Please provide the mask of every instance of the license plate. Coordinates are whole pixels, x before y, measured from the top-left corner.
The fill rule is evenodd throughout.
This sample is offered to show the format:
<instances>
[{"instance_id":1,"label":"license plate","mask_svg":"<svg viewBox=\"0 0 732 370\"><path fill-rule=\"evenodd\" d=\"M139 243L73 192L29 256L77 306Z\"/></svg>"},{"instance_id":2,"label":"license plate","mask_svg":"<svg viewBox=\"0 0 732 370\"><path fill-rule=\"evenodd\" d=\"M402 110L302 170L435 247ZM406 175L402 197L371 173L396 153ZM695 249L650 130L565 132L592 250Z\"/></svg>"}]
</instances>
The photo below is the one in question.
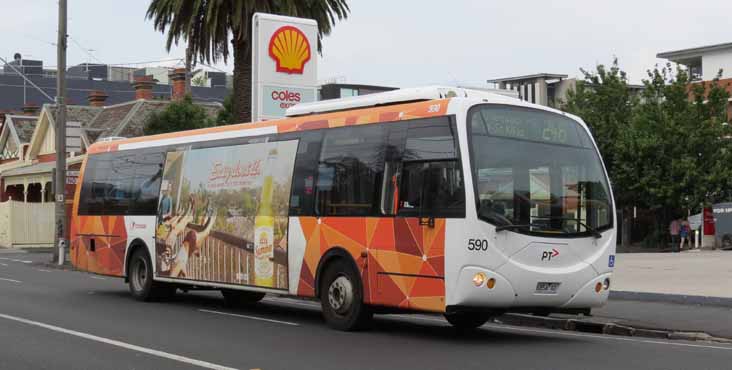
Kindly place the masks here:
<instances>
[{"instance_id":1,"label":"license plate","mask_svg":"<svg viewBox=\"0 0 732 370\"><path fill-rule=\"evenodd\" d=\"M542 294L556 294L559 287L561 283L559 282L538 282L536 286L536 290L535 293Z\"/></svg>"}]
</instances>

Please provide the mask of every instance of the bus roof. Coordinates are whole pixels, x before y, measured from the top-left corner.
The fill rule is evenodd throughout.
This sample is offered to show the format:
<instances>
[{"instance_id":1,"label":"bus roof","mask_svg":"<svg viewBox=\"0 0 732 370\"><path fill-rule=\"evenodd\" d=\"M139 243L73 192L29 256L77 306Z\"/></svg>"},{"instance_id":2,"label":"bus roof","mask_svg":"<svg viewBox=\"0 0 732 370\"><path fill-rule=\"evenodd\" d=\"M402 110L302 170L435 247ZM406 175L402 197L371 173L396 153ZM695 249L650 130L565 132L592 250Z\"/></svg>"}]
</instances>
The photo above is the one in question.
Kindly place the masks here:
<instances>
[{"instance_id":1,"label":"bus roof","mask_svg":"<svg viewBox=\"0 0 732 370\"><path fill-rule=\"evenodd\" d=\"M201 141L253 136L348 126L364 124L386 122L446 115L449 99L439 99L403 104L380 106L321 114L287 118L277 120L219 126L193 130L101 142L96 142L87 149L89 154L122 150L126 150L160 146L177 145Z\"/></svg>"},{"instance_id":2,"label":"bus roof","mask_svg":"<svg viewBox=\"0 0 732 370\"><path fill-rule=\"evenodd\" d=\"M148 136L120 139L94 143L88 150L88 154L161 146L186 144L192 142L254 136L374 123L397 121L446 115L449 101L453 99L467 100L477 103L481 102L524 106L551 111L577 118L557 110L525 102L515 98L491 92L461 88L438 86L420 88L404 89L362 96L311 103L303 103L287 110L288 117L276 120L220 126Z\"/></svg>"}]
</instances>

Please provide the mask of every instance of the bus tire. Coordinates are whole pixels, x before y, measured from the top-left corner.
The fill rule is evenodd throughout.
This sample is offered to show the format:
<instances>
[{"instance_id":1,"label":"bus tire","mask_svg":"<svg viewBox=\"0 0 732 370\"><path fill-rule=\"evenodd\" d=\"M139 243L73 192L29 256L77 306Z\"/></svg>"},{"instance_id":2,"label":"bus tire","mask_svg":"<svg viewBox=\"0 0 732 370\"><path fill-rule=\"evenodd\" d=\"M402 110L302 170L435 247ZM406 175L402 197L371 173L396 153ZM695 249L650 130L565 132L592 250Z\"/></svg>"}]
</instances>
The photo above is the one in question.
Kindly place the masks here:
<instances>
[{"instance_id":1,"label":"bus tire","mask_svg":"<svg viewBox=\"0 0 732 370\"><path fill-rule=\"evenodd\" d=\"M343 331L351 331L367 329L370 324L373 314L369 306L363 302L363 289L359 274L349 262L341 257L329 263L325 268L321 282L320 297L323 317L326 323L332 328Z\"/></svg>"},{"instance_id":2,"label":"bus tire","mask_svg":"<svg viewBox=\"0 0 732 370\"><path fill-rule=\"evenodd\" d=\"M229 289L221 289L221 292L224 298L226 305L231 307L235 307L248 306L256 303L262 300L266 293L239 290Z\"/></svg>"},{"instance_id":3,"label":"bus tire","mask_svg":"<svg viewBox=\"0 0 732 370\"><path fill-rule=\"evenodd\" d=\"M170 298L174 296L177 288L171 284L156 282L153 279L153 270L151 261L147 252L141 248L137 248L133 253L129 261L128 274L129 288L131 293L134 298L140 301L151 301Z\"/></svg>"},{"instance_id":4,"label":"bus tire","mask_svg":"<svg viewBox=\"0 0 732 370\"><path fill-rule=\"evenodd\" d=\"M470 330L475 329L483 325L489 320L491 316L487 314L480 312L472 312L469 311L465 312L459 312L445 313L445 317L448 322L453 326L458 329L463 330Z\"/></svg>"}]
</instances>

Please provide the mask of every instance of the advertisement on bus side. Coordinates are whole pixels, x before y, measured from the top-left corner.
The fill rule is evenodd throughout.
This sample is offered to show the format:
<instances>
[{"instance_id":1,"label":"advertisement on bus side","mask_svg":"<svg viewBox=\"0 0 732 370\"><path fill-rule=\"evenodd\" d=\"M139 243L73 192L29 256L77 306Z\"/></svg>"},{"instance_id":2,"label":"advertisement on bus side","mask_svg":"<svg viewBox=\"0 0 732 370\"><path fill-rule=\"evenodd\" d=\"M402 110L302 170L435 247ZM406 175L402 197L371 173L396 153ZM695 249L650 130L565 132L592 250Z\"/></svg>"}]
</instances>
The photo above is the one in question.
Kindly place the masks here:
<instances>
[{"instance_id":1,"label":"advertisement on bus side","mask_svg":"<svg viewBox=\"0 0 732 370\"><path fill-rule=\"evenodd\" d=\"M199 149L168 153L165 162L158 209L158 224L156 228L156 260L158 276L165 277L282 289L288 289L287 242L289 198L297 141L288 141Z\"/></svg>"}]
</instances>

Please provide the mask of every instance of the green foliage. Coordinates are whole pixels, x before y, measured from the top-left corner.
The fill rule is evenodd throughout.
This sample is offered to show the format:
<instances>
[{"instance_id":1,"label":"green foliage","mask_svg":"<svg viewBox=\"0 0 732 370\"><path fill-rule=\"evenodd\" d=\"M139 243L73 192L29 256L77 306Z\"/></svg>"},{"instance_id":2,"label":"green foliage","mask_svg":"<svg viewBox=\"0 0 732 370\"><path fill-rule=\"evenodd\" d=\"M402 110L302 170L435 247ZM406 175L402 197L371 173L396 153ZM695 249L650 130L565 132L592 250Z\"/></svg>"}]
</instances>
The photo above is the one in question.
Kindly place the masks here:
<instances>
[{"instance_id":1,"label":"green foliage","mask_svg":"<svg viewBox=\"0 0 732 370\"><path fill-rule=\"evenodd\" d=\"M708 87L708 96L702 84L689 85L690 81L686 71L678 68L673 69L669 65L648 72L648 79L644 81L645 89L642 95L642 101L635 113L630 129L620 136L621 147L617 155L619 166L614 180L623 185L623 191L632 195L631 200L639 206L650 208L685 209L698 209L701 204L708 204L729 199L732 188L732 168L727 165L732 158L729 126L725 125L728 94L716 78Z\"/></svg>"},{"instance_id":2,"label":"green foliage","mask_svg":"<svg viewBox=\"0 0 732 370\"><path fill-rule=\"evenodd\" d=\"M205 87L207 82L205 77L203 76L205 75L199 75L191 79L191 84L194 86L203 87L204 85Z\"/></svg>"},{"instance_id":3,"label":"green foliage","mask_svg":"<svg viewBox=\"0 0 732 370\"><path fill-rule=\"evenodd\" d=\"M216 120L217 125L221 126L226 125L237 123L234 117L232 95L227 95L223 103L223 109L219 111Z\"/></svg>"},{"instance_id":4,"label":"green foliage","mask_svg":"<svg viewBox=\"0 0 732 370\"><path fill-rule=\"evenodd\" d=\"M583 118L590 127L607 166L618 207L627 208L635 206L655 210L659 217L665 217L682 209L698 209L700 205L732 200L732 166L727 165L732 159L732 143L730 129L726 124L726 106L729 95L716 79L705 87L701 84L691 84L687 72L669 65L648 71L648 77L644 82L644 90L636 98L628 85L626 76L615 60L610 70L601 65L593 73L584 72L585 77L569 95L564 109Z\"/></svg>"},{"instance_id":5,"label":"green foliage","mask_svg":"<svg viewBox=\"0 0 732 370\"><path fill-rule=\"evenodd\" d=\"M622 144L616 139L630 126L633 111L639 100L632 94L628 84L626 73L620 69L616 58L609 69L602 65L598 65L595 72L590 72L582 69L584 80L578 81L575 89L569 91L567 103L563 106L564 110L579 116L587 123L591 131L600 151L611 178L613 178L617 168L615 155Z\"/></svg>"},{"instance_id":6,"label":"green foliage","mask_svg":"<svg viewBox=\"0 0 732 370\"><path fill-rule=\"evenodd\" d=\"M249 122L251 81L251 21L254 13L259 12L314 19L318 22L318 50L321 50L321 38L329 34L336 22L347 17L349 10L346 0L265 0L261 1L181 0L151 0L146 16L153 21L155 29L167 34L166 48L169 50L182 39L188 43L187 50L202 62L215 63L222 59L226 64L232 49L234 56L234 115L239 122Z\"/></svg>"},{"instance_id":7,"label":"green foliage","mask_svg":"<svg viewBox=\"0 0 732 370\"><path fill-rule=\"evenodd\" d=\"M191 96L186 96L183 100L170 103L163 111L154 113L148 118L143 129L145 135L149 135L189 130L213 126L214 124L213 120L208 117L205 110L201 107L193 103Z\"/></svg>"}]
</instances>

